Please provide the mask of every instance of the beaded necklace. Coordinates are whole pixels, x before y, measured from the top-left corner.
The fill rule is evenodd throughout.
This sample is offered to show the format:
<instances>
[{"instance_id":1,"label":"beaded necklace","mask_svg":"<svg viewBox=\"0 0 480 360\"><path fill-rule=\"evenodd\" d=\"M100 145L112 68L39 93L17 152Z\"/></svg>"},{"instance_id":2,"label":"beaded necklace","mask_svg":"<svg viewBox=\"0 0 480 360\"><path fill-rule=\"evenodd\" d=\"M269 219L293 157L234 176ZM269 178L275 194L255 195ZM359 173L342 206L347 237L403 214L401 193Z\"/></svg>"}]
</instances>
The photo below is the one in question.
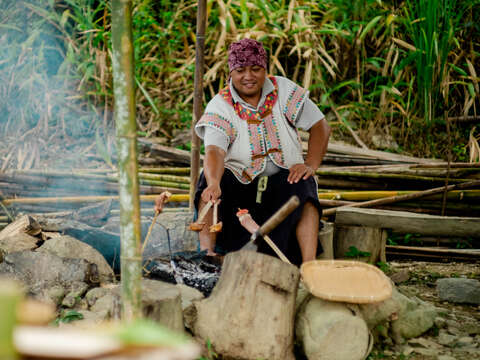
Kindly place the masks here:
<instances>
[{"instance_id":1,"label":"beaded necklace","mask_svg":"<svg viewBox=\"0 0 480 360\"><path fill-rule=\"evenodd\" d=\"M266 96L266 98L262 106L256 111L251 110L243 106L238 102L234 102L233 97L230 90L230 86L228 85L223 89L219 93L234 109L237 114L241 119L245 120L249 123L253 123L260 122L265 117L270 114L277 100L278 96L278 89L276 80L274 76L269 76L269 78L272 82L274 86L274 90Z\"/></svg>"}]
</instances>

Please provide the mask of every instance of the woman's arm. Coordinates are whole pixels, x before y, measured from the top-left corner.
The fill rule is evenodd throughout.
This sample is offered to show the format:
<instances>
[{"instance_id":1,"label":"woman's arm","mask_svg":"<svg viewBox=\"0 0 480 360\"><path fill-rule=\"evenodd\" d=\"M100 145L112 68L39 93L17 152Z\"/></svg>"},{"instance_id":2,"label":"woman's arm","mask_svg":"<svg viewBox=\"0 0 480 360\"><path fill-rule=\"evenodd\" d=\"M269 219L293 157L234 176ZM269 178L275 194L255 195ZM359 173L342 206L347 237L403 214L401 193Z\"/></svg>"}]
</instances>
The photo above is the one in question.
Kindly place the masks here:
<instances>
[{"instance_id":1,"label":"woman's arm","mask_svg":"<svg viewBox=\"0 0 480 360\"><path fill-rule=\"evenodd\" d=\"M204 167L203 171L207 182L207 186L202 193L201 197L204 202L212 201L214 202L221 196L220 182L224 172L224 161L226 153L224 150L217 146L213 145L206 146L206 152L204 160Z\"/></svg>"},{"instance_id":2,"label":"woman's arm","mask_svg":"<svg viewBox=\"0 0 480 360\"><path fill-rule=\"evenodd\" d=\"M331 129L324 117L323 119L317 122L310 128L309 132L310 134L308 142L308 148L306 158L304 164L296 164L290 168L290 173L287 180L291 183L297 183L302 178L305 180L314 175L316 170L318 169L327 150L329 137L331 132Z\"/></svg>"}]
</instances>

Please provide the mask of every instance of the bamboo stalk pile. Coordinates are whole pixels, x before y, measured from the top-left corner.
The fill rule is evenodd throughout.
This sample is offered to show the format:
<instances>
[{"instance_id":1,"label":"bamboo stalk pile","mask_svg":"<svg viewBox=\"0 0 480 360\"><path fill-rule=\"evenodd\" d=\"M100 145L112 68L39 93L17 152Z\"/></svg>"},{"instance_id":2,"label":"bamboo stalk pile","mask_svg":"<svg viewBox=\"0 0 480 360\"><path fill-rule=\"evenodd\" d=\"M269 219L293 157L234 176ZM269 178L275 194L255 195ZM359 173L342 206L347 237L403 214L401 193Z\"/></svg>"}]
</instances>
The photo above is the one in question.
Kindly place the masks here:
<instances>
[{"instance_id":1,"label":"bamboo stalk pile","mask_svg":"<svg viewBox=\"0 0 480 360\"><path fill-rule=\"evenodd\" d=\"M448 185L462 184L480 178L480 163L451 163L449 168L447 163L425 159L420 159L333 143L330 145L322 166L317 170L316 175L319 186L319 198L327 214L328 209L344 205L396 196L402 196L444 186L448 177ZM13 211L50 212L74 209L89 203L110 198L114 200L114 209L117 209L118 179L116 172L110 169L78 169L70 171L38 170L8 170L0 175L0 187L3 204ZM172 202L180 202L176 206L185 206L189 199L190 177L190 168L185 165L178 167L165 167L165 164L182 164L189 160L189 152L166 147L145 139L141 142L148 152L142 152L141 156L160 154L158 166L152 167L153 161L147 162L149 166L139 168L140 191L144 205L143 213L150 213L155 195L167 190L174 195ZM446 198L446 214L458 216L480 216L480 186L475 186L467 189L448 191ZM382 209L401 210L429 214L440 214L442 210L443 193L375 206ZM11 221L4 209L0 207L0 228Z\"/></svg>"}]
</instances>

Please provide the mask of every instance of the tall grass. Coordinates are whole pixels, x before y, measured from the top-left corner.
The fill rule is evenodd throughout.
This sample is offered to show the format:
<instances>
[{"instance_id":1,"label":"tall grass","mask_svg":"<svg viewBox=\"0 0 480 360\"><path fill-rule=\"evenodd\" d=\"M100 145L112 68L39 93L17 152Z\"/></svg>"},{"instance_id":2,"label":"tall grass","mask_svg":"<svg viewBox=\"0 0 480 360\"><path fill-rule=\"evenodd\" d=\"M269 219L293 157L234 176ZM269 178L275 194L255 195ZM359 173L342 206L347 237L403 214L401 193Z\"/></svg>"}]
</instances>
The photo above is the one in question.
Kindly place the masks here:
<instances>
[{"instance_id":1,"label":"tall grass","mask_svg":"<svg viewBox=\"0 0 480 360\"><path fill-rule=\"evenodd\" d=\"M427 124L431 124L435 115L435 110L440 110L433 105L440 101L440 91L442 90L443 80L446 76L446 66L447 58L454 46L454 41L455 31L462 16L455 11L458 11L456 0L407 0L406 14L407 28L411 31L415 49L410 59L415 62L417 71L417 82L418 90L422 96L420 100L423 104L425 117Z\"/></svg>"}]
</instances>

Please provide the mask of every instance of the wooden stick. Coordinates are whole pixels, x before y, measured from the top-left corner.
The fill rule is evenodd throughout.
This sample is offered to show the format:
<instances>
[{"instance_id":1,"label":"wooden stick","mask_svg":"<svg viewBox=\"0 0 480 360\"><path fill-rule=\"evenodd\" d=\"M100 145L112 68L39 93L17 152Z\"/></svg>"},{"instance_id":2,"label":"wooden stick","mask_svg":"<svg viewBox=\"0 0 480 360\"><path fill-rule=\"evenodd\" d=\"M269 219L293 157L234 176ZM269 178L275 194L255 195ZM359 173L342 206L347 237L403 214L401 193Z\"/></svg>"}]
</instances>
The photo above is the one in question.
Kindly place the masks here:
<instances>
[{"instance_id":1,"label":"wooden stick","mask_svg":"<svg viewBox=\"0 0 480 360\"><path fill-rule=\"evenodd\" d=\"M344 206L359 207L366 207L382 205L423 197L429 195L440 193L446 190L449 191L456 189L462 189L476 186L480 186L480 180L476 180L460 184L456 184L445 187L445 186L424 191L417 192L410 194L390 197L374 200L358 203L347 205ZM326 216L334 214L338 208L344 207L342 205L341 207L333 208L325 210L322 215Z\"/></svg>"},{"instance_id":2,"label":"wooden stick","mask_svg":"<svg viewBox=\"0 0 480 360\"><path fill-rule=\"evenodd\" d=\"M142 255L147 244L154 225L160 212L159 211L155 211L155 214L153 219L151 225L150 225L144 241L141 249L141 253Z\"/></svg>"},{"instance_id":3,"label":"wooden stick","mask_svg":"<svg viewBox=\"0 0 480 360\"><path fill-rule=\"evenodd\" d=\"M200 223L207 214L209 210L213 203L212 201L209 201L202 209L200 212L198 217L196 223Z\"/></svg>"},{"instance_id":4,"label":"wooden stick","mask_svg":"<svg viewBox=\"0 0 480 360\"><path fill-rule=\"evenodd\" d=\"M287 263L292 264L279 248L278 248L268 235L263 235L263 237L267 244L268 244L281 260Z\"/></svg>"}]
</instances>

